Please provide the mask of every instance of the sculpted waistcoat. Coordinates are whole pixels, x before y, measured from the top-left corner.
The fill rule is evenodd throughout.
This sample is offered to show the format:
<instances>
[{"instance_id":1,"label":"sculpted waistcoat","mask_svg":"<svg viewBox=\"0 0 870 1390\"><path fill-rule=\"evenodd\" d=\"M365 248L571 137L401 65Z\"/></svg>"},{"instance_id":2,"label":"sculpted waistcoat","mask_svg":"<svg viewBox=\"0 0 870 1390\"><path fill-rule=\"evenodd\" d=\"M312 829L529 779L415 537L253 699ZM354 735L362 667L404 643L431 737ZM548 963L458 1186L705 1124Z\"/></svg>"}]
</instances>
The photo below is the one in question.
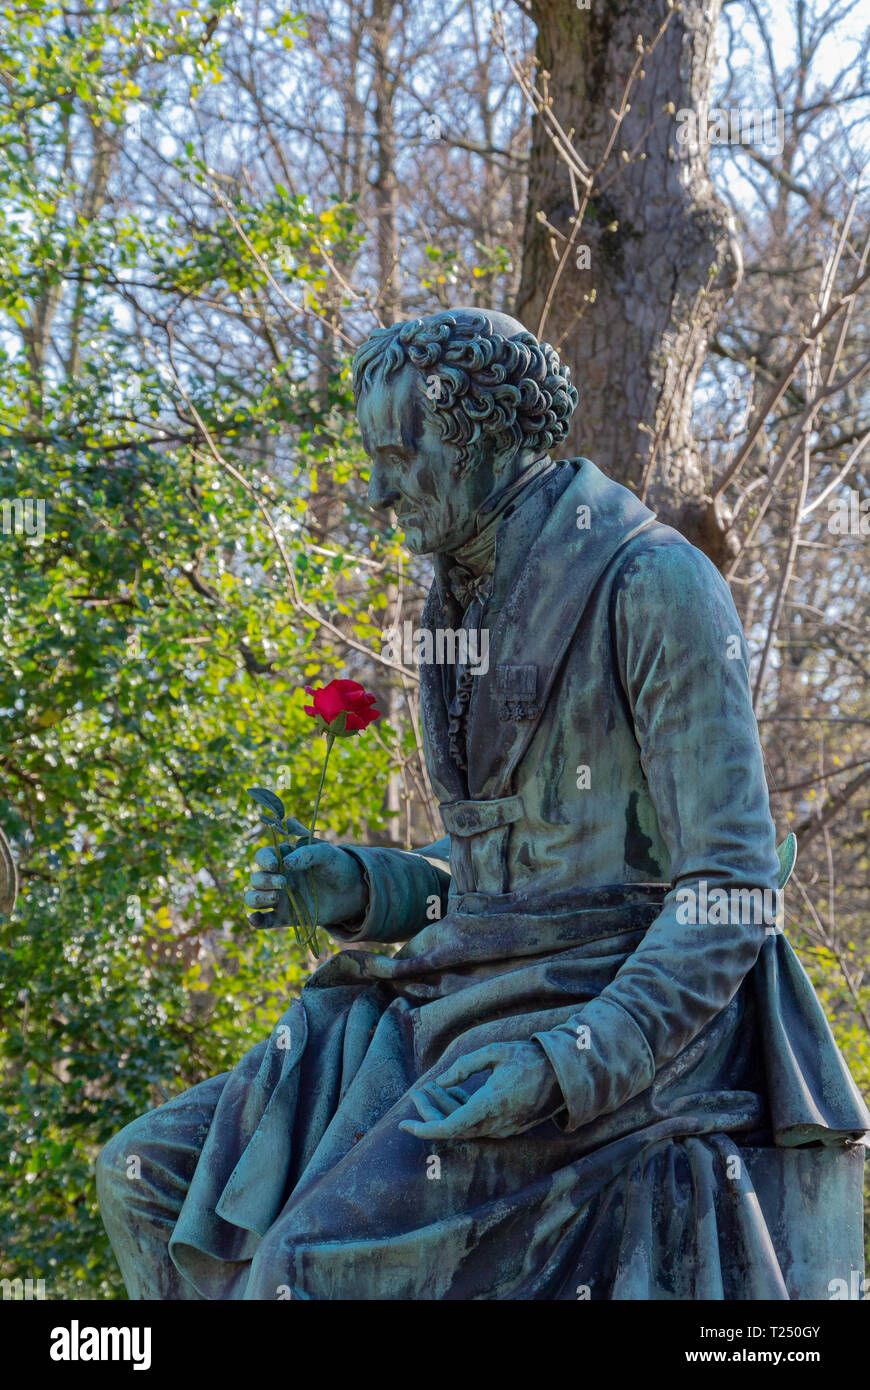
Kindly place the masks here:
<instances>
[{"instance_id":1,"label":"sculpted waistcoat","mask_svg":"<svg viewBox=\"0 0 870 1390\"><path fill-rule=\"evenodd\" d=\"M508 846L522 836L529 842L520 864L536 875L538 887L559 887L552 875L540 874L542 855L547 858L546 816L540 803L559 799L544 787L530 800L527 781L537 773L524 762L543 723L567 719L585 703L575 690L566 692L561 677L591 597L605 574L629 558L638 545L689 544L621 486L610 481L587 459L563 464L554 485L541 489L531 503L535 541L524 555L513 554L510 545L523 546L523 530L509 521L499 530L493 600L484 611L483 625L490 625L488 671L475 676L467 719L467 774L451 759L446 724L452 688L450 667L431 665L421 667L424 740L430 776L451 841L451 866L455 891L506 892L521 886L510 868ZM420 626L434 632L439 628L458 628L462 618L446 583L445 566L439 566ZM587 865L590 881L621 881L627 875L624 864ZM638 762L633 789L647 804L647 823L653 822ZM580 758L589 729L572 728L569 734ZM655 861L656 872L626 870L630 879L660 878L664 865ZM571 841L571 816L550 804ZM604 718L600 691L589 701ZM637 752L630 729L623 740ZM547 779L551 770L545 763L537 777ZM572 705L558 710L560 693ZM512 582L499 584L504 569Z\"/></svg>"}]
</instances>

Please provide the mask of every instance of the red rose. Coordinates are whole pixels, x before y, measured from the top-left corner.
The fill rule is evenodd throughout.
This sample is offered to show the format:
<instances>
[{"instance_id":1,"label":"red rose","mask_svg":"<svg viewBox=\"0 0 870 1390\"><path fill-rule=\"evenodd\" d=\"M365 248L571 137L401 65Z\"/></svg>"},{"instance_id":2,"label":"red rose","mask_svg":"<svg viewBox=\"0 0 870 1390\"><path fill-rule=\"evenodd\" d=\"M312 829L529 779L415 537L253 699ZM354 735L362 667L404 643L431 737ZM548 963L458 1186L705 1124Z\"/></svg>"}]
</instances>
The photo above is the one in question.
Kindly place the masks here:
<instances>
[{"instance_id":1,"label":"red rose","mask_svg":"<svg viewBox=\"0 0 870 1390\"><path fill-rule=\"evenodd\" d=\"M338 735L356 733L363 730L371 723L380 718L380 713L374 706L376 697L365 691L362 685L355 681L346 679L335 679L324 687L315 689L306 685L305 690L312 698L314 704L303 707L306 713L317 720L325 732Z\"/></svg>"}]
</instances>

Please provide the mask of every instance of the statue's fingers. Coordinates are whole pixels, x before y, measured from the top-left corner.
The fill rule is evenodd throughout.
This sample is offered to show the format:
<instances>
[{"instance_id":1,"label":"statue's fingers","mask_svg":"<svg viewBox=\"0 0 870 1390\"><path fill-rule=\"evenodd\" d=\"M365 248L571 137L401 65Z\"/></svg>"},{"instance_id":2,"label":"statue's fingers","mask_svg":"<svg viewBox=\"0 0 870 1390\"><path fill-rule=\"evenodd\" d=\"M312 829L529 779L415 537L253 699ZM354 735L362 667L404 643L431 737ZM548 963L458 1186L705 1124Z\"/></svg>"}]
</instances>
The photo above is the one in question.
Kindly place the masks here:
<instances>
[{"instance_id":1,"label":"statue's fingers","mask_svg":"<svg viewBox=\"0 0 870 1390\"><path fill-rule=\"evenodd\" d=\"M254 857L254 861L260 869L270 872L277 872L280 868L277 851L272 847L264 847L257 851Z\"/></svg>"},{"instance_id":2,"label":"statue's fingers","mask_svg":"<svg viewBox=\"0 0 870 1390\"><path fill-rule=\"evenodd\" d=\"M270 890L280 892L286 885L283 875L275 873L260 872L251 874L250 884L253 889Z\"/></svg>"},{"instance_id":3,"label":"statue's fingers","mask_svg":"<svg viewBox=\"0 0 870 1390\"><path fill-rule=\"evenodd\" d=\"M430 1123L410 1119L399 1122L398 1128L414 1137L422 1139L438 1139L443 1137L443 1121L434 1121Z\"/></svg>"},{"instance_id":4,"label":"statue's fingers","mask_svg":"<svg viewBox=\"0 0 870 1390\"><path fill-rule=\"evenodd\" d=\"M250 925L255 928L262 928L267 927L273 924L273 914L265 912L255 912L248 915L247 919Z\"/></svg>"},{"instance_id":5,"label":"statue's fingers","mask_svg":"<svg viewBox=\"0 0 870 1390\"><path fill-rule=\"evenodd\" d=\"M289 873L307 871L316 861L316 856L313 855L311 847L306 846L293 852L283 860L282 869Z\"/></svg>"},{"instance_id":6,"label":"statue's fingers","mask_svg":"<svg viewBox=\"0 0 870 1390\"><path fill-rule=\"evenodd\" d=\"M437 1078L437 1083L443 1088L454 1086L466 1080L471 1076L479 1072L491 1069L500 1058L496 1045L479 1049L458 1059L441 1074Z\"/></svg>"},{"instance_id":7,"label":"statue's fingers","mask_svg":"<svg viewBox=\"0 0 870 1390\"><path fill-rule=\"evenodd\" d=\"M421 1088L414 1088L409 1095L423 1122L437 1121L445 1118L444 1112L437 1107L429 1095Z\"/></svg>"},{"instance_id":8,"label":"statue's fingers","mask_svg":"<svg viewBox=\"0 0 870 1390\"><path fill-rule=\"evenodd\" d=\"M424 1082L420 1089L427 1094L438 1108L441 1114L446 1115L450 1114L459 1106L465 1103L468 1098L465 1094L452 1095L446 1090L441 1088L435 1080Z\"/></svg>"},{"instance_id":9,"label":"statue's fingers","mask_svg":"<svg viewBox=\"0 0 870 1390\"><path fill-rule=\"evenodd\" d=\"M305 855L309 864L315 866L334 863L337 855L337 848L326 841L316 841L313 844L306 846L297 852L301 855Z\"/></svg>"},{"instance_id":10,"label":"statue's fingers","mask_svg":"<svg viewBox=\"0 0 870 1390\"><path fill-rule=\"evenodd\" d=\"M270 892L255 890L250 890L245 893L244 902L246 907L262 910L269 910L273 909L277 906L279 899L279 894L276 892Z\"/></svg>"},{"instance_id":11,"label":"statue's fingers","mask_svg":"<svg viewBox=\"0 0 870 1390\"><path fill-rule=\"evenodd\" d=\"M464 1098L456 1099L444 1092L434 1081L427 1081L415 1087L411 1093L418 1110L424 1120L431 1120L449 1115L464 1102Z\"/></svg>"},{"instance_id":12,"label":"statue's fingers","mask_svg":"<svg viewBox=\"0 0 870 1390\"><path fill-rule=\"evenodd\" d=\"M416 1137L426 1140L441 1140L458 1142L463 1140L486 1137L488 1133L485 1122L472 1123L457 1118L462 1113L458 1110L455 1115L428 1122L409 1120L400 1122L399 1129Z\"/></svg>"},{"instance_id":13,"label":"statue's fingers","mask_svg":"<svg viewBox=\"0 0 870 1390\"><path fill-rule=\"evenodd\" d=\"M452 1114L425 1122L410 1120L401 1122L398 1128L422 1138L457 1140L466 1138L483 1137L489 1132L493 1122L487 1101L482 1099L483 1089L463 1105L459 1106Z\"/></svg>"}]
</instances>

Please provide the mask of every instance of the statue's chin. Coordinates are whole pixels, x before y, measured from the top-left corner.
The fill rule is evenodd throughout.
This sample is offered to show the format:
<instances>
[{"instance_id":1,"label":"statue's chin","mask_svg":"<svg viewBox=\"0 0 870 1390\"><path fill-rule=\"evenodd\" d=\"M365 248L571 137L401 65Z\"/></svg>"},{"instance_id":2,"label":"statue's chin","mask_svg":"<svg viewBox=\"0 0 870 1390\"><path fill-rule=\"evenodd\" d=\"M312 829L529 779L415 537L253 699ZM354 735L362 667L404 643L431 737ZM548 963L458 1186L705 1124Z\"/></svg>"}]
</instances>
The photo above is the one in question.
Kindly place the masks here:
<instances>
[{"instance_id":1,"label":"statue's chin","mask_svg":"<svg viewBox=\"0 0 870 1390\"><path fill-rule=\"evenodd\" d=\"M412 526L405 533L405 544L408 550L415 554L421 555L431 553L432 548L426 541L426 539L418 528Z\"/></svg>"},{"instance_id":2,"label":"statue's chin","mask_svg":"<svg viewBox=\"0 0 870 1390\"><path fill-rule=\"evenodd\" d=\"M410 524L404 532L404 543L408 550L417 555L450 554L456 542L455 535L450 533L443 535L436 531L430 532L424 532L418 525Z\"/></svg>"}]
</instances>

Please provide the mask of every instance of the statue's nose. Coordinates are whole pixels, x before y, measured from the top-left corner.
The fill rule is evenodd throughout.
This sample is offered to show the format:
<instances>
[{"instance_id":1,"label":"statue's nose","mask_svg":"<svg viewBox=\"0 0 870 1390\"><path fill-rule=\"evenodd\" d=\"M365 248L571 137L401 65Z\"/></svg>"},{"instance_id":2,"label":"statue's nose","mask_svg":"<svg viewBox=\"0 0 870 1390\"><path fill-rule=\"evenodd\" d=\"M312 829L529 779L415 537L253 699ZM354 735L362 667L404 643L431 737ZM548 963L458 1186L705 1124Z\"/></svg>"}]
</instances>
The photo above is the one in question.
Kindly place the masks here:
<instances>
[{"instance_id":1,"label":"statue's nose","mask_svg":"<svg viewBox=\"0 0 870 1390\"><path fill-rule=\"evenodd\" d=\"M394 507L401 495L396 488L388 485L384 480L377 477L373 471L370 479L368 491L368 501L371 508L378 511L388 511Z\"/></svg>"}]
</instances>

